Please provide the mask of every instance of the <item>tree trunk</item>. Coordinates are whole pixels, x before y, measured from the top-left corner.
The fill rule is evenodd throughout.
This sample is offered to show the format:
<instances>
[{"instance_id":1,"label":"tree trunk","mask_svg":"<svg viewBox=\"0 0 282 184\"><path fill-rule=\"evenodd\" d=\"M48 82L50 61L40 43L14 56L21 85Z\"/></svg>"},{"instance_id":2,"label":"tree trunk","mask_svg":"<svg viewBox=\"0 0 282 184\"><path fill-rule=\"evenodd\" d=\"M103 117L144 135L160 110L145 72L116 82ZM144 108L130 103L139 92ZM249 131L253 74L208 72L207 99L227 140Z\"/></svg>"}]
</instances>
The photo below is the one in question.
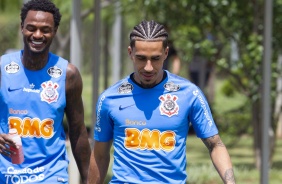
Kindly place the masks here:
<instances>
[{"instance_id":1,"label":"tree trunk","mask_svg":"<svg viewBox=\"0 0 282 184\"><path fill-rule=\"evenodd\" d=\"M261 163L261 147L262 143L261 138L262 137L261 130L261 126L260 119L261 121L260 112L260 102L258 101L252 103L252 118L253 130L254 142L253 142L255 158L255 165L257 169L260 169Z\"/></svg>"},{"instance_id":2,"label":"tree trunk","mask_svg":"<svg viewBox=\"0 0 282 184\"><path fill-rule=\"evenodd\" d=\"M212 105L214 103L215 89L216 73L215 67L213 65L210 72L210 75L208 81L207 90L207 94L208 102Z\"/></svg>"},{"instance_id":3,"label":"tree trunk","mask_svg":"<svg viewBox=\"0 0 282 184\"><path fill-rule=\"evenodd\" d=\"M252 121L254 132L253 131L254 141L254 147L255 161L255 165L258 170L262 169L261 168L262 150L262 125L263 121L262 123L261 111L261 105L260 101L257 101L252 104ZM272 162L272 158L275 150L275 143L276 141L273 128L270 125L268 134L269 136L269 164L270 166Z\"/></svg>"},{"instance_id":4,"label":"tree trunk","mask_svg":"<svg viewBox=\"0 0 282 184\"><path fill-rule=\"evenodd\" d=\"M282 138L282 54L280 54L278 58L277 65L278 75L276 83L276 91L277 93L275 101L275 105L274 116L275 122L277 122L276 133L277 138Z\"/></svg>"},{"instance_id":5,"label":"tree trunk","mask_svg":"<svg viewBox=\"0 0 282 184\"><path fill-rule=\"evenodd\" d=\"M109 84L109 72L110 74L109 68L109 64L110 56L109 58L110 54L109 49L110 35L109 30L110 32L110 27L108 23L105 23L103 29L104 27L104 35L105 33L104 38L105 36L104 47L103 51L104 53L104 60L103 64L104 68L104 74L103 72L104 78L104 83L103 90L107 88L108 88Z\"/></svg>"},{"instance_id":6,"label":"tree trunk","mask_svg":"<svg viewBox=\"0 0 282 184\"><path fill-rule=\"evenodd\" d=\"M56 34L56 37L55 37L57 41L56 44L57 44L55 47L54 43L52 47L54 47L56 51L56 54L60 56L65 57L65 54L64 56L66 49L66 47L69 46L70 36L70 32L67 33L63 36L61 32L60 31L59 29Z\"/></svg>"}]
</instances>

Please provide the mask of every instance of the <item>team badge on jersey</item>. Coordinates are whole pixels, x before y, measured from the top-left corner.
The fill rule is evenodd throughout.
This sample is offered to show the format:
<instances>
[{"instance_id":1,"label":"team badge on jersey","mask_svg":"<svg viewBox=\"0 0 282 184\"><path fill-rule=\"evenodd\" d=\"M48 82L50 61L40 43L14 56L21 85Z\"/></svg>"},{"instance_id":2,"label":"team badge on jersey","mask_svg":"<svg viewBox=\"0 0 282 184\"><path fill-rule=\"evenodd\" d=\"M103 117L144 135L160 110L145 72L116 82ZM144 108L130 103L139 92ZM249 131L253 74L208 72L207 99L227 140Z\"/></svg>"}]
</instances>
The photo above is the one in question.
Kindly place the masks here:
<instances>
[{"instance_id":1,"label":"team badge on jersey","mask_svg":"<svg viewBox=\"0 0 282 184\"><path fill-rule=\"evenodd\" d=\"M174 116L172 115L177 115L179 111L179 107L177 103L176 102L178 99L178 97L174 95L166 94L167 95L163 95L159 97L159 99L161 102L160 107L159 107L161 115L165 115L169 117Z\"/></svg>"},{"instance_id":2,"label":"team badge on jersey","mask_svg":"<svg viewBox=\"0 0 282 184\"><path fill-rule=\"evenodd\" d=\"M62 69L61 69L56 66L52 67L50 67L47 71L47 72L51 77L55 78L59 78L62 74Z\"/></svg>"},{"instance_id":3,"label":"team badge on jersey","mask_svg":"<svg viewBox=\"0 0 282 184\"><path fill-rule=\"evenodd\" d=\"M129 93L132 92L133 88L133 85L127 82L125 83L123 83L118 89L118 93L123 94Z\"/></svg>"},{"instance_id":4,"label":"team badge on jersey","mask_svg":"<svg viewBox=\"0 0 282 184\"><path fill-rule=\"evenodd\" d=\"M12 74L17 73L20 69L20 67L16 62L12 61L11 63L6 65L5 67L5 71L10 74Z\"/></svg>"},{"instance_id":5,"label":"team badge on jersey","mask_svg":"<svg viewBox=\"0 0 282 184\"><path fill-rule=\"evenodd\" d=\"M169 82L165 84L164 83L164 88L169 91L178 91L180 88L180 86L173 83L174 82Z\"/></svg>"},{"instance_id":6,"label":"team badge on jersey","mask_svg":"<svg viewBox=\"0 0 282 184\"><path fill-rule=\"evenodd\" d=\"M53 81L47 81L49 82L45 82L41 84L41 86L43 89L40 95L41 97L41 101L44 101L50 104L50 103L58 101L57 100L59 95L57 89L60 86L56 83L51 82Z\"/></svg>"}]
</instances>

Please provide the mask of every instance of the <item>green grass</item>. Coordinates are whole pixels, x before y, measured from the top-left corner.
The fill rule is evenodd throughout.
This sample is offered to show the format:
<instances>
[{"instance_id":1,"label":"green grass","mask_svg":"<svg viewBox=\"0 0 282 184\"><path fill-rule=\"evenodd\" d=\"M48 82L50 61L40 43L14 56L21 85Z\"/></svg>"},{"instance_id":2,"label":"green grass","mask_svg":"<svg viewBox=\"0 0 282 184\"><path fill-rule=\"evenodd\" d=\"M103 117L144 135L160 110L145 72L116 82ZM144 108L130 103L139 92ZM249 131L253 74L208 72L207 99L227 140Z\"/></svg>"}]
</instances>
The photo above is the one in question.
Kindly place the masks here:
<instances>
[{"instance_id":1,"label":"green grass","mask_svg":"<svg viewBox=\"0 0 282 184\"><path fill-rule=\"evenodd\" d=\"M216 111L218 114L222 114L227 112L233 109L240 107L245 102L247 97L239 93L237 93L235 92L233 96L229 97L223 95L221 90L224 82L223 80L217 80L215 86L216 84L215 91L215 95L213 107L215 112Z\"/></svg>"},{"instance_id":2,"label":"green grass","mask_svg":"<svg viewBox=\"0 0 282 184\"><path fill-rule=\"evenodd\" d=\"M93 123L92 120L92 94L92 75L88 74L89 75L82 75L83 87L82 97L84 105L85 121L85 123L87 127L91 127ZM100 83L99 89L99 93L97 94L101 94L104 90L102 86L103 82L104 82L103 79L100 79L99 85Z\"/></svg>"},{"instance_id":3,"label":"green grass","mask_svg":"<svg viewBox=\"0 0 282 184\"><path fill-rule=\"evenodd\" d=\"M84 105L85 121L85 123L87 127L91 127L93 122L92 121L92 85L91 87L92 81L92 76L90 75L82 75L83 84L83 88L82 97Z\"/></svg>"},{"instance_id":4,"label":"green grass","mask_svg":"<svg viewBox=\"0 0 282 184\"><path fill-rule=\"evenodd\" d=\"M192 134L187 140L187 150L186 154L187 158L187 164L188 182L186 183L193 184L218 184L222 182L219 176L212 163L207 149L201 140ZM260 184L260 171L256 169L254 164L255 162L254 155L252 147L252 138L248 136L245 136L238 140L237 145L228 149L233 165L236 181L239 184ZM278 139L276 146L276 151L273 158L273 162L269 174L269 184L281 184L282 178L282 139ZM110 165L105 183L107 183L110 179L112 174L111 169L112 159Z\"/></svg>"}]
</instances>

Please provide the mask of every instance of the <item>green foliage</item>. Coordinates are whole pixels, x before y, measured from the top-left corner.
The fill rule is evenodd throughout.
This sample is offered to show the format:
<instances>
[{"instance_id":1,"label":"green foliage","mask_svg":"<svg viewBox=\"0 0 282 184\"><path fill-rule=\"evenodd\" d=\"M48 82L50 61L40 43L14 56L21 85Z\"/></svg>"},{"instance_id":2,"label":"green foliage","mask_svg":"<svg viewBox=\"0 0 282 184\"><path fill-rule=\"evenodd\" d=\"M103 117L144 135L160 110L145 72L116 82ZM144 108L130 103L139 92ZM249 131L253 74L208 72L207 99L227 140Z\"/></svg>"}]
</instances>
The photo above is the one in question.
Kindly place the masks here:
<instances>
[{"instance_id":1,"label":"green foliage","mask_svg":"<svg viewBox=\"0 0 282 184\"><path fill-rule=\"evenodd\" d=\"M252 133L251 119L250 112L250 102L247 97L238 92L230 82L229 80L218 80L216 83L216 92L215 101L213 104L213 115L215 120L221 136L225 143L229 146L235 146L238 140L238 138L244 135Z\"/></svg>"},{"instance_id":2,"label":"green foliage","mask_svg":"<svg viewBox=\"0 0 282 184\"><path fill-rule=\"evenodd\" d=\"M234 96L234 94L236 90L232 84L228 81L226 81L228 80L224 81L224 83L221 90L222 90L222 93L228 97L230 97Z\"/></svg>"},{"instance_id":3,"label":"green foliage","mask_svg":"<svg viewBox=\"0 0 282 184\"><path fill-rule=\"evenodd\" d=\"M230 146L235 146L238 139L240 137L247 134L251 136L252 130L252 128L250 122L251 122L250 113L249 109L246 109L246 106L243 106L239 108L231 111L227 111L225 114L221 114L220 116L216 118L218 127L221 134L223 140L225 140L226 144Z\"/></svg>"},{"instance_id":4,"label":"green foliage","mask_svg":"<svg viewBox=\"0 0 282 184\"><path fill-rule=\"evenodd\" d=\"M20 46L21 38L20 40L18 39L22 37L17 36L20 34L18 33L20 26L20 19L19 14L20 16L21 1L0 0L0 33L1 31L0 38L0 55L4 54L8 49L18 49Z\"/></svg>"},{"instance_id":5,"label":"green foliage","mask_svg":"<svg viewBox=\"0 0 282 184\"><path fill-rule=\"evenodd\" d=\"M0 53L1 55L5 53L8 49L15 49L19 48L19 38L18 34L20 23L19 25L19 21L11 21L14 19L8 18L4 21L1 20L1 17L0 19L0 31L2 36L0 36Z\"/></svg>"},{"instance_id":6,"label":"green foliage","mask_svg":"<svg viewBox=\"0 0 282 184\"><path fill-rule=\"evenodd\" d=\"M22 0L15 1L7 0L0 0L0 12L10 14L11 16L11 13L18 12L19 12L20 8L21 8Z\"/></svg>"}]
</instances>

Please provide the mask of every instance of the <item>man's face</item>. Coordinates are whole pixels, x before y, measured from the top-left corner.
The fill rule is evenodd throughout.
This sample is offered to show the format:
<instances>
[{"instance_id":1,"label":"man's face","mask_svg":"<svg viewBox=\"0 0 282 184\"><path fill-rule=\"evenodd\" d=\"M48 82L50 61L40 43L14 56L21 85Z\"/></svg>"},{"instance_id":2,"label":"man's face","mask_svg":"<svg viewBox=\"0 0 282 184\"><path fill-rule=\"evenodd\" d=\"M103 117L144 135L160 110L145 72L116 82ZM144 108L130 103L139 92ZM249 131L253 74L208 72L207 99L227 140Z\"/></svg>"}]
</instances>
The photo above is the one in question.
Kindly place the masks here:
<instances>
[{"instance_id":1,"label":"man's face","mask_svg":"<svg viewBox=\"0 0 282 184\"><path fill-rule=\"evenodd\" d=\"M161 81L163 76L163 63L167 56L168 52L168 48L164 49L163 46L163 42L161 41L137 41L135 42L135 46L134 48L128 47L128 53L133 62L135 74L134 72L134 78L141 86L145 88L149 88L153 87Z\"/></svg>"},{"instance_id":2,"label":"man's face","mask_svg":"<svg viewBox=\"0 0 282 184\"><path fill-rule=\"evenodd\" d=\"M54 23L54 19L52 14L48 12L30 10L27 15L26 18L22 24L22 28L23 38L25 48L34 53L41 53L48 52L53 39L56 33L57 28L55 28Z\"/></svg>"}]
</instances>

